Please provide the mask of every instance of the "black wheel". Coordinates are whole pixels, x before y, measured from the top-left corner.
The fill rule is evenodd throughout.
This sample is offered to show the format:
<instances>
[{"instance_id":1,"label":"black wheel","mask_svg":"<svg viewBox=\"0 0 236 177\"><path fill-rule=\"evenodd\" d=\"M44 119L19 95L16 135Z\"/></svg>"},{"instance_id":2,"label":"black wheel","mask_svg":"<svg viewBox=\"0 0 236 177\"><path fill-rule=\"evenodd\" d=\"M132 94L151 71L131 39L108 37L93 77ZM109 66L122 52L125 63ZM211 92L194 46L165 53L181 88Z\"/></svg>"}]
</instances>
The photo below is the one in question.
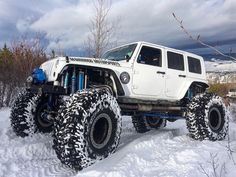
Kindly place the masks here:
<instances>
[{"instance_id":1,"label":"black wheel","mask_svg":"<svg viewBox=\"0 0 236 177\"><path fill-rule=\"evenodd\" d=\"M167 120L156 117L147 116L146 119L146 121L149 127L157 129L161 128L166 126L166 121Z\"/></svg>"},{"instance_id":2,"label":"black wheel","mask_svg":"<svg viewBox=\"0 0 236 177\"><path fill-rule=\"evenodd\" d=\"M64 107L61 107L60 111L55 123L55 128L54 143L53 147L58 157L61 161L63 163L74 169L81 170L86 167L94 163L95 161L103 159L115 151L119 143L120 136L121 130L121 118L120 109L118 104L113 96L105 89L100 91L92 90L85 90L74 94Z\"/></svg>"},{"instance_id":3,"label":"black wheel","mask_svg":"<svg viewBox=\"0 0 236 177\"><path fill-rule=\"evenodd\" d=\"M133 116L132 117L132 122L136 131L139 133L144 133L148 131L149 131L154 128L154 129L158 129L166 126L166 120L158 118L159 117L155 117L140 115L135 115Z\"/></svg>"},{"instance_id":4,"label":"black wheel","mask_svg":"<svg viewBox=\"0 0 236 177\"><path fill-rule=\"evenodd\" d=\"M194 97L188 106L187 110L186 119L187 127L189 131L191 137L197 140L199 140L208 139L213 141L218 140L223 140L227 134L228 132L228 119L227 110L223 101L222 98L214 94L210 93L203 93L205 94L201 94Z\"/></svg>"},{"instance_id":5,"label":"black wheel","mask_svg":"<svg viewBox=\"0 0 236 177\"><path fill-rule=\"evenodd\" d=\"M37 125L38 131L45 133L51 132L53 129L53 121L48 119L48 116L51 116L48 111L48 107L47 100L46 98L42 99L41 99L38 104L36 108L36 113L34 117L35 123ZM52 116L51 119L53 119Z\"/></svg>"},{"instance_id":6,"label":"black wheel","mask_svg":"<svg viewBox=\"0 0 236 177\"><path fill-rule=\"evenodd\" d=\"M10 119L11 121L11 125L13 129L17 136L25 137L26 136L33 134L38 131L45 132L50 132L52 129L52 123L45 125L45 121L41 120L41 116L45 109L43 98L36 94L33 94L26 90L23 90L25 91L21 92L15 101L11 111Z\"/></svg>"}]
</instances>

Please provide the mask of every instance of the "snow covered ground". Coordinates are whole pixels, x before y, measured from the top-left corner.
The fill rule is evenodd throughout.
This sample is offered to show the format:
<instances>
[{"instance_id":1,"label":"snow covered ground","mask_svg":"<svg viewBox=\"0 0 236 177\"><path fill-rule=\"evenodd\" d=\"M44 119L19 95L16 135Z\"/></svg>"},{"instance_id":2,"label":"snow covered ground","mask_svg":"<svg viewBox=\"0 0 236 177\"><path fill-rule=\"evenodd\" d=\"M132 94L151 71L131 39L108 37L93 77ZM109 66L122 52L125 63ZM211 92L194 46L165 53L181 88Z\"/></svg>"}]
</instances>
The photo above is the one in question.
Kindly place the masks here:
<instances>
[{"instance_id":1,"label":"snow covered ground","mask_svg":"<svg viewBox=\"0 0 236 177\"><path fill-rule=\"evenodd\" d=\"M167 127L158 131L153 130L144 134L136 134L129 117L123 117L123 129L121 142L116 153L109 157L79 172L76 172L62 165L56 156L52 148L52 139L50 134L45 135L37 134L31 137L21 138L15 136L10 127L9 117L10 111L8 108L0 109L0 177L31 177L60 176L65 177L69 176L78 177L94 177L98 176L103 177L144 177L148 176L153 177L157 176L180 177L189 176L194 177L211 176L219 176L236 177L236 165L233 161L227 148L228 144L227 140L218 142L202 141L195 141L188 137L184 120L177 121L173 123L169 123ZM230 125L230 145L232 150L234 150L233 156L236 161L236 124L231 122ZM214 165L216 171L214 175Z\"/></svg>"}]
</instances>

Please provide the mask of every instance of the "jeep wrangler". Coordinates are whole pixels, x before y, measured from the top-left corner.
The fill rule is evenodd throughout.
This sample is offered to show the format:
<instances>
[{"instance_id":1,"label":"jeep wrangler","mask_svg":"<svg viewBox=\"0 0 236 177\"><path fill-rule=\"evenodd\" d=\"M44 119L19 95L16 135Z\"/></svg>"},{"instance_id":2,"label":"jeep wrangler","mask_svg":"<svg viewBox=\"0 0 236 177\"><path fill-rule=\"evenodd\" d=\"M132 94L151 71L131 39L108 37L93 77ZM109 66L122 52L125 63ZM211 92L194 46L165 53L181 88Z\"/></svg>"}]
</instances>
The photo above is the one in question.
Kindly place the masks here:
<instances>
[{"instance_id":1,"label":"jeep wrangler","mask_svg":"<svg viewBox=\"0 0 236 177\"><path fill-rule=\"evenodd\" d=\"M115 151L119 143L122 124L121 115L130 115L134 126L137 132L143 133L153 129L158 129L166 126L167 121L171 122L185 118L190 137L196 140L223 140L227 134L228 128L228 122L227 109L221 97L205 91L208 87L203 58L191 53L145 42L136 42L111 49L104 54L101 59L76 57L60 57L47 61L37 68L27 80L29 85L17 98L12 109L10 118L12 127L16 135L23 137L39 132L53 132L53 147L61 162L74 169L81 170L97 161L105 158Z\"/></svg>"}]
</instances>

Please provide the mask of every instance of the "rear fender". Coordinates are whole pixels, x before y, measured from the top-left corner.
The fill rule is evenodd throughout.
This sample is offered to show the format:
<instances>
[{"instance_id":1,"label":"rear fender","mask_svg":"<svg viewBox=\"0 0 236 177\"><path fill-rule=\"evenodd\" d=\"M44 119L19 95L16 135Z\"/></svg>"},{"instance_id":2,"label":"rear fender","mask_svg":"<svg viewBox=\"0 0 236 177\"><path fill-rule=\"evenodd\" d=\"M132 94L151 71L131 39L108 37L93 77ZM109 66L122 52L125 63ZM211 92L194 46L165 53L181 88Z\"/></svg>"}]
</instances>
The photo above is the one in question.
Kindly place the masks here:
<instances>
[{"instance_id":1,"label":"rear fender","mask_svg":"<svg viewBox=\"0 0 236 177\"><path fill-rule=\"evenodd\" d=\"M178 99L180 100L184 98L189 89L190 88L195 85L199 85L199 86L204 88L205 89L209 87L209 86L206 82L200 81L196 81L192 82L187 82L184 87L184 89L181 89L181 90L179 94L179 98Z\"/></svg>"}]
</instances>

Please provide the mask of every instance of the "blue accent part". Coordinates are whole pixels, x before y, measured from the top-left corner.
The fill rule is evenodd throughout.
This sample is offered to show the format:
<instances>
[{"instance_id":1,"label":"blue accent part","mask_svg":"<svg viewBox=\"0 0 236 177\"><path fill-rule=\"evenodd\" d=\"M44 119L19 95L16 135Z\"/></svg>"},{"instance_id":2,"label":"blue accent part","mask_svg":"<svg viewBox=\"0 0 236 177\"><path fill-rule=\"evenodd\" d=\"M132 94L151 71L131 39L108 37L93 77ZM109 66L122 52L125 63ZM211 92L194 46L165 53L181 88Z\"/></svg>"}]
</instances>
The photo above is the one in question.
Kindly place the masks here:
<instances>
[{"instance_id":1,"label":"blue accent part","mask_svg":"<svg viewBox=\"0 0 236 177\"><path fill-rule=\"evenodd\" d=\"M184 117L180 116L170 115L163 113L145 113L142 115L150 117L157 117L163 119L186 119Z\"/></svg>"},{"instance_id":2,"label":"blue accent part","mask_svg":"<svg viewBox=\"0 0 236 177\"><path fill-rule=\"evenodd\" d=\"M33 71L32 75L33 79L33 83L36 84L42 84L46 82L46 75L43 70L39 68L35 68Z\"/></svg>"},{"instance_id":3,"label":"blue accent part","mask_svg":"<svg viewBox=\"0 0 236 177\"><path fill-rule=\"evenodd\" d=\"M189 89L187 93L187 95L188 99L192 99L193 95L193 94L190 89Z\"/></svg>"},{"instance_id":4,"label":"blue accent part","mask_svg":"<svg viewBox=\"0 0 236 177\"><path fill-rule=\"evenodd\" d=\"M76 77L77 83L76 85L78 86L76 87L78 91L80 87L80 78L78 73L77 75L77 79Z\"/></svg>"},{"instance_id":5,"label":"blue accent part","mask_svg":"<svg viewBox=\"0 0 236 177\"><path fill-rule=\"evenodd\" d=\"M82 90L84 87L84 72L79 72L79 90Z\"/></svg>"}]
</instances>

